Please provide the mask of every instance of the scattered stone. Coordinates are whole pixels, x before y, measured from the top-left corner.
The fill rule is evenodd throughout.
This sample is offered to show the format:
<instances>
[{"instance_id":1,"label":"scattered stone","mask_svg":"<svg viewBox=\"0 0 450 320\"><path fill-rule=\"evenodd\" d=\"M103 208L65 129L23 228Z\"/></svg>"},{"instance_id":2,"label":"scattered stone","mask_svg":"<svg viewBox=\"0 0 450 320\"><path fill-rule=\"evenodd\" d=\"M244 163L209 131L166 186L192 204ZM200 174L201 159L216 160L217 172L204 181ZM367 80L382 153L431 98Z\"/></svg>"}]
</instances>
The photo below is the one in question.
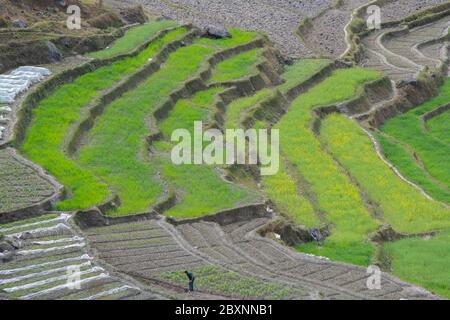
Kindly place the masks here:
<instances>
[{"instance_id":1,"label":"scattered stone","mask_svg":"<svg viewBox=\"0 0 450 320\"><path fill-rule=\"evenodd\" d=\"M5 251L0 253L0 262L8 262L12 260L13 260L14 255L14 251Z\"/></svg>"},{"instance_id":2,"label":"scattered stone","mask_svg":"<svg viewBox=\"0 0 450 320\"><path fill-rule=\"evenodd\" d=\"M6 28L8 25L7 21L2 17L0 17L0 28Z\"/></svg>"},{"instance_id":3,"label":"scattered stone","mask_svg":"<svg viewBox=\"0 0 450 320\"><path fill-rule=\"evenodd\" d=\"M49 51L49 56L52 63L61 61L62 57L62 55L58 48L50 41L49 42L48 40L46 44Z\"/></svg>"},{"instance_id":4,"label":"scattered stone","mask_svg":"<svg viewBox=\"0 0 450 320\"><path fill-rule=\"evenodd\" d=\"M23 245L23 241L17 237L13 237L7 240L7 241L14 249L15 250L20 249Z\"/></svg>"},{"instance_id":5,"label":"scattered stone","mask_svg":"<svg viewBox=\"0 0 450 320\"><path fill-rule=\"evenodd\" d=\"M231 34L224 28L210 25L205 28L205 35L210 38L216 39L231 38Z\"/></svg>"},{"instance_id":6,"label":"scattered stone","mask_svg":"<svg viewBox=\"0 0 450 320\"><path fill-rule=\"evenodd\" d=\"M0 252L2 253L10 251L14 251L14 248L9 242L5 241L1 241L3 242L0 242Z\"/></svg>"},{"instance_id":7,"label":"scattered stone","mask_svg":"<svg viewBox=\"0 0 450 320\"><path fill-rule=\"evenodd\" d=\"M12 23L12 27L14 28L23 29L28 28L28 25L24 20L18 19L17 20L13 20Z\"/></svg>"},{"instance_id":8,"label":"scattered stone","mask_svg":"<svg viewBox=\"0 0 450 320\"><path fill-rule=\"evenodd\" d=\"M26 232L22 233L19 237L20 240L25 241L33 238L33 235L29 232Z\"/></svg>"},{"instance_id":9,"label":"scattered stone","mask_svg":"<svg viewBox=\"0 0 450 320\"><path fill-rule=\"evenodd\" d=\"M279 219L275 221L268 224L258 231L263 236L272 235L279 240L280 238L284 243L290 246L294 246L299 244L311 242L316 240L312 235L310 230L308 229L290 222L284 219ZM321 240L325 239L329 234L327 228L316 229L320 235ZM275 235L279 235L279 238Z\"/></svg>"},{"instance_id":10,"label":"scattered stone","mask_svg":"<svg viewBox=\"0 0 450 320\"><path fill-rule=\"evenodd\" d=\"M148 20L143 9L141 5L137 5L139 6L131 7L121 8L119 12L120 17L128 24L133 24L137 23L142 24L146 22Z\"/></svg>"}]
</instances>

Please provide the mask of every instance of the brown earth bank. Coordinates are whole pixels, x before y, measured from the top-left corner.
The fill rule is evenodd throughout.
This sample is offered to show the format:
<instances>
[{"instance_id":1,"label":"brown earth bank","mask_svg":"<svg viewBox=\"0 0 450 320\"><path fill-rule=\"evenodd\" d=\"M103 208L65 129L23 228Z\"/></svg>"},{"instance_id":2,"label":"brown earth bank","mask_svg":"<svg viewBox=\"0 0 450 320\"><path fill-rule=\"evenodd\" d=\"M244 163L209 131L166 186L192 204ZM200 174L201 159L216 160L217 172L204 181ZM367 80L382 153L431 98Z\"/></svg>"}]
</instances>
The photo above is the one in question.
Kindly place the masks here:
<instances>
[{"instance_id":1,"label":"brown earth bank","mask_svg":"<svg viewBox=\"0 0 450 320\"><path fill-rule=\"evenodd\" d=\"M147 18L142 8L138 6L116 9L104 5L100 7L95 0L73 0L69 1L57 0L40 0L36 1L26 0L17 1L7 0L0 0L0 73L4 72L21 65L54 63L61 60L67 56L102 49L122 35L125 25L145 22ZM69 16L67 12L69 5L76 5L80 7L81 12L81 29L69 30L67 26L67 20Z\"/></svg>"}]
</instances>

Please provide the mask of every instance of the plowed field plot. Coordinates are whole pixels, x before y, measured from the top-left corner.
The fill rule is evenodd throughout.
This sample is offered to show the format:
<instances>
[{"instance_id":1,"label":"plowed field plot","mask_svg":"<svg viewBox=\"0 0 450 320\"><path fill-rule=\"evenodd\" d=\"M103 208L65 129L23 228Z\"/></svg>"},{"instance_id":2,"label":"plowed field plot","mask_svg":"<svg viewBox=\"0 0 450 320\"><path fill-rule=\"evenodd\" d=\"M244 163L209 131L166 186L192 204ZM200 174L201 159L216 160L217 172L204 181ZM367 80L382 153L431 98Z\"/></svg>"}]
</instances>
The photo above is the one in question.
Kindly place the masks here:
<instances>
[{"instance_id":1,"label":"plowed field plot","mask_svg":"<svg viewBox=\"0 0 450 320\"><path fill-rule=\"evenodd\" d=\"M156 275L162 272L182 270L184 266L202 266L204 261L190 254L186 251L173 239L169 233L159 226L156 221L145 221L147 222L131 223L108 227L90 229L86 232L91 243L98 250L100 258L124 272L131 275L146 277L152 279L152 275Z\"/></svg>"},{"instance_id":2,"label":"plowed field plot","mask_svg":"<svg viewBox=\"0 0 450 320\"><path fill-rule=\"evenodd\" d=\"M364 299L377 298L396 299L409 295L405 289L409 286L387 276L383 278L383 290L375 292L367 289L366 283L367 277L365 268L352 267L348 265L338 264L297 253L279 244L255 235L255 230L267 223L268 218L260 218L252 220L222 225L206 222L179 225L176 230L182 237L184 246L209 261L233 272L222 272L224 281L220 287L223 291L235 287L239 288L240 283L249 281L244 278L236 282L232 279L236 273L255 279L260 279L284 285L286 290L283 295L289 296L294 289L297 299ZM207 278L199 285L208 287L207 282L213 288L218 286L215 282L209 283L209 273L205 275L205 269L211 269L211 267L205 267L197 270ZM162 277L173 280L179 279L179 273L164 273ZM211 276L216 279L216 266ZM260 292L265 292L263 286ZM276 285L273 290L277 291ZM225 280L231 277L230 281Z\"/></svg>"},{"instance_id":3,"label":"plowed field plot","mask_svg":"<svg viewBox=\"0 0 450 320\"><path fill-rule=\"evenodd\" d=\"M424 25L405 30L403 26L384 28L380 30L372 32L362 38L365 59L362 60L362 65L369 68L373 68L384 72L390 76L395 81L416 77L419 72L425 68L434 68L438 67L445 62L446 57L441 53L447 41L442 37L448 33L449 24L449 17L446 16L438 20L430 22ZM432 49L428 48L426 44L429 41L432 45Z\"/></svg>"},{"instance_id":4,"label":"plowed field plot","mask_svg":"<svg viewBox=\"0 0 450 320\"><path fill-rule=\"evenodd\" d=\"M163 285L167 288L182 292L186 285L183 272L187 269L194 271L199 281L197 287L201 292L238 298L271 298L275 299L290 298L301 298L305 293L298 290L290 289L275 283L241 275L237 273L228 271L212 264L200 256L192 253L186 249L184 245L175 240L172 234L162 227L158 221L147 221L114 226L90 229L86 232L92 244L98 251L101 258L122 272L136 277L145 282ZM129 234L121 241L117 239L123 234ZM138 239L145 242L136 242L131 239ZM150 242L158 238L158 242Z\"/></svg>"},{"instance_id":5,"label":"plowed field plot","mask_svg":"<svg viewBox=\"0 0 450 320\"><path fill-rule=\"evenodd\" d=\"M297 299L305 294L300 291L287 288L280 284L271 284L264 281L249 277L243 277L234 272L228 271L212 266L192 270L198 279L196 286L199 290L204 290L222 293L234 297L265 299L273 300L274 299L280 299L284 300L291 299ZM176 272L172 273L163 273L160 278L178 285L185 284L186 275L182 272Z\"/></svg>"},{"instance_id":6,"label":"plowed field plot","mask_svg":"<svg viewBox=\"0 0 450 320\"><path fill-rule=\"evenodd\" d=\"M439 54L433 57L428 57L421 54L416 48L416 46L422 43L433 39L434 38L439 38L447 33L450 26L450 17L445 17L428 25L426 25L411 29L407 34L387 36L382 37L381 40L385 48L394 54L405 58L410 65L422 66L426 66L431 68L436 67L441 63Z\"/></svg>"},{"instance_id":7,"label":"plowed field plot","mask_svg":"<svg viewBox=\"0 0 450 320\"><path fill-rule=\"evenodd\" d=\"M0 213L8 212L26 208L44 201L52 197L56 192L55 187L47 180L34 168L14 153L12 149L5 149L0 151Z\"/></svg>"},{"instance_id":8,"label":"plowed field plot","mask_svg":"<svg viewBox=\"0 0 450 320\"><path fill-rule=\"evenodd\" d=\"M344 53L347 49L346 34L345 30L352 17L353 10L354 10L368 2L364 0L343 0L336 3L336 5L310 20L300 29L300 34L307 46L319 55L322 55L332 57L338 57Z\"/></svg>"},{"instance_id":9,"label":"plowed field plot","mask_svg":"<svg viewBox=\"0 0 450 320\"><path fill-rule=\"evenodd\" d=\"M146 293L133 285L111 275L103 268L96 264L93 257L87 253L85 239L74 231L71 225L71 216L67 214L49 214L40 217L0 226L0 234L8 240L13 241L9 252L3 253L11 256L0 265L0 291L10 298L25 299L72 299L81 300L104 299L131 299L143 294L148 298L160 298L159 296Z\"/></svg>"}]
</instances>

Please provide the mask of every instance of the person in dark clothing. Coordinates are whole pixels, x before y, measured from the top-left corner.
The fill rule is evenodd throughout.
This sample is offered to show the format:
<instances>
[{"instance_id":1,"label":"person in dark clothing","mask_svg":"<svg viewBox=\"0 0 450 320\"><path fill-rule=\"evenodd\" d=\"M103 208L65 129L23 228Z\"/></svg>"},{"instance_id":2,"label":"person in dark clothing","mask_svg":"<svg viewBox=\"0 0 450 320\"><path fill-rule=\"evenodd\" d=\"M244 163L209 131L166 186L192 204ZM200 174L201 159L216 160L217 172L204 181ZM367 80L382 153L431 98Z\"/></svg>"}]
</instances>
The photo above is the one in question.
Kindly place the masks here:
<instances>
[{"instance_id":1,"label":"person in dark clothing","mask_svg":"<svg viewBox=\"0 0 450 320\"><path fill-rule=\"evenodd\" d=\"M320 231L318 229L314 228L310 231L310 233L313 239L317 242L319 246L322 246L323 242L323 238Z\"/></svg>"},{"instance_id":2,"label":"person in dark clothing","mask_svg":"<svg viewBox=\"0 0 450 320\"><path fill-rule=\"evenodd\" d=\"M185 271L185 273L187 276L189 280L189 287L188 292L193 292L194 290L194 284L195 278L193 274L191 272Z\"/></svg>"}]
</instances>

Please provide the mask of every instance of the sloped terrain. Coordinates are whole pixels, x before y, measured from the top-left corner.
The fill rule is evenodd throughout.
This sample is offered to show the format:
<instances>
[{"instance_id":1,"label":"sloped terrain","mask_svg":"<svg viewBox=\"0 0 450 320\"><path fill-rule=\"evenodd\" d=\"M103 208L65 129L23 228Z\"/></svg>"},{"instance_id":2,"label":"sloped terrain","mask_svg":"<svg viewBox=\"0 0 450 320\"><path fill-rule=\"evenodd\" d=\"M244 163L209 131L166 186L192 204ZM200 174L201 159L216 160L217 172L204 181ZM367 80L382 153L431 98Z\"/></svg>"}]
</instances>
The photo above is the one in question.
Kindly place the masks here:
<instances>
[{"instance_id":1,"label":"sloped terrain","mask_svg":"<svg viewBox=\"0 0 450 320\"><path fill-rule=\"evenodd\" d=\"M363 66L377 69L387 73L395 81L414 78L425 67L436 68L444 61L441 51L446 41L438 42L437 48L433 49L427 51L427 56L417 49L422 43L436 39L441 39L444 35L448 33L449 23L448 16L426 25L410 29L399 28L383 29L377 32L373 32L367 37L363 39L363 43L366 49L367 56L367 60L363 62Z\"/></svg>"},{"instance_id":2,"label":"sloped terrain","mask_svg":"<svg viewBox=\"0 0 450 320\"><path fill-rule=\"evenodd\" d=\"M121 11L117 11L105 6L100 7L96 2L88 0L63 1L43 0L36 1L26 0L17 1L3 0L0 3L0 69L1 73L22 65L54 63L74 54L83 54L89 51L105 48L116 39L124 34L126 24L140 23L145 22L146 17L141 9L133 8L126 8ZM71 30L66 27L69 16L67 12L69 5L75 5L80 8L81 20L81 28ZM135 12L134 19L126 19L122 14L129 17L129 12Z\"/></svg>"},{"instance_id":3,"label":"sloped terrain","mask_svg":"<svg viewBox=\"0 0 450 320\"><path fill-rule=\"evenodd\" d=\"M314 51L317 55L331 57L338 57L344 54L347 49L346 28L351 20L353 11L368 2L364 0L345 0L343 1L337 1L334 6L321 12L311 20L304 21L299 30L300 35L309 48Z\"/></svg>"},{"instance_id":4,"label":"sloped terrain","mask_svg":"<svg viewBox=\"0 0 450 320\"><path fill-rule=\"evenodd\" d=\"M287 62L261 33L230 29L230 37L211 37L189 24L180 26L170 21L156 21L132 30L110 48L90 54L84 64L59 72L25 96L11 142L22 154L39 165L64 185L64 191L54 182L54 194L39 193L21 207L36 217L50 208L62 211L20 222L22 215L8 216L12 208L2 213L11 224L1 225L0 232L6 236L1 258L9 262L0 265L0 287L10 298L125 299L177 298L188 299L248 298L259 299L438 299L434 292L448 298L450 290L445 269L446 256L439 257L439 250L444 250L450 211L444 203L446 178L445 119L448 110L447 82L433 100L445 71L448 16L442 12L429 21L408 20L408 27L393 24L387 29L358 35L362 66L371 65L375 70L324 59L301 59ZM172 133L179 128L193 134L196 121L221 132L235 128L279 129L280 135L280 170L272 176L260 176L258 165L176 165L171 161ZM66 288L67 267L75 263L81 268L81 289L74 291ZM371 290L367 284L370 275L365 268L374 264L382 267L381 289ZM198 292L186 296L183 270L192 270L198 277ZM428 185L441 188L441 197L409 174L414 170L429 178ZM413 169L395 160L395 148L399 148L418 167ZM362 2L348 1L333 9L347 16ZM55 196L46 208L33 209L33 202L51 196ZM169 8L196 8L198 1ZM297 3L284 1L281 5L288 10ZM424 241L429 241L439 248L431 252ZM407 284L390 275L389 271L414 284ZM426 277L436 271L436 281ZM352 48L342 45L337 52ZM261 10L272 5L265 2ZM434 293L415 286L422 285Z\"/></svg>"},{"instance_id":5,"label":"sloped terrain","mask_svg":"<svg viewBox=\"0 0 450 320\"><path fill-rule=\"evenodd\" d=\"M316 15L317 13L333 4L333 0L319 1L290 1L284 0L275 2L255 0L247 1L221 1L217 0L211 1L170 1L146 0L143 3L146 8L155 13L161 14L176 20L185 22L192 21L193 24L202 28L212 25L222 27L237 27L246 30L266 33L269 37L283 53L295 56L309 56L314 53L303 45L296 33L298 26L303 18Z\"/></svg>"}]
</instances>

